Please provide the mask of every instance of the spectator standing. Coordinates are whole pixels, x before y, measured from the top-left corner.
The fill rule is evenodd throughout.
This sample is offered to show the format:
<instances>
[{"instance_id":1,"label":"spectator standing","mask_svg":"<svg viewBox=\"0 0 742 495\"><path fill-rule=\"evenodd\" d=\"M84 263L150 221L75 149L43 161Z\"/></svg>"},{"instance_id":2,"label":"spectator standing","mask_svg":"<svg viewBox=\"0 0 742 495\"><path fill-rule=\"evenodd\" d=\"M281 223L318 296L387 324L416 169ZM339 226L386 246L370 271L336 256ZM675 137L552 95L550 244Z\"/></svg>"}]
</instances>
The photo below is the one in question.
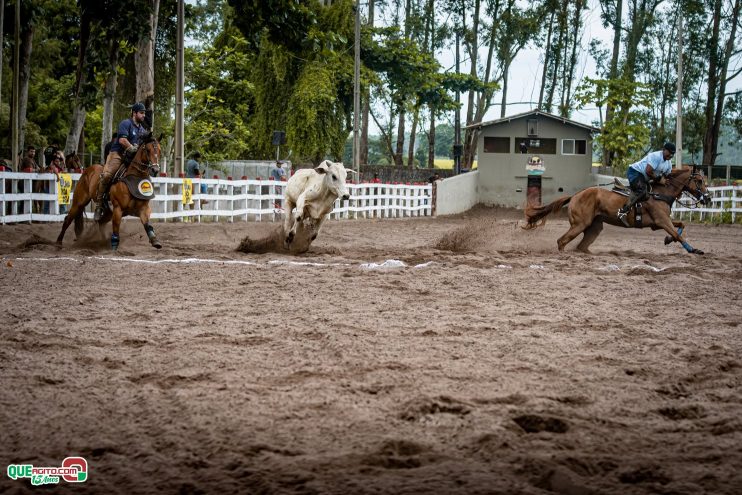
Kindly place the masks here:
<instances>
[{"instance_id":1,"label":"spectator standing","mask_svg":"<svg viewBox=\"0 0 742 495\"><path fill-rule=\"evenodd\" d=\"M278 160L275 165L271 170L270 175L273 179L277 181L286 180L286 171L282 168L283 162Z\"/></svg>"},{"instance_id":2,"label":"spectator standing","mask_svg":"<svg viewBox=\"0 0 742 495\"><path fill-rule=\"evenodd\" d=\"M63 160L61 152L56 151L50 156L50 160L43 171L45 173L54 173L57 183L60 180L59 173L64 172L63 165ZM50 188L48 182L44 182L43 188L45 193L55 192L55 188ZM44 202L44 213L46 214L50 213L50 206L49 202ZM66 211L65 205L60 205L60 213L65 213Z\"/></svg>"},{"instance_id":3,"label":"spectator standing","mask_svg":"<svg viewBox=\"0 0 742 495\"><path fill-rule=\"evenodd\" d=\"M198 178L202 177L201 165L199 162L202 156L197 150L192 156L186 163L186 178L192 178L190 179ZM201 183L200 188L200 194L206 194L208 189L206 184ZM204 200L200 200L202 205L208 203L208 201ZM193 208L193 205L190 206Z\"/></svg>"},{"instance_id":4,"label":"spectator standing","mask_svg":"<svg viewBox=\"0 0 742 495\"><path fill-rule=\"evenodd\" d=\"M276 181L286 181L286 171L282 167L284 162L280 161L277 161L274 167L270 170L270 177ZM282 208L282 200L278 199L273 206L276 208Z\"/></svg>"},{"instance_id":5,"label":"spectator standing","mask_svg":"<svg viewBox=\"0 0 742 495\"><path fill-rule=\"evenodd\" d=\"M381 183L381 179L379 178L378 173L374 173L373 176L373 178L371 182L375 184Z\"/></svg>"},{"instance_id":6,"label":"spectator standing","mask_svg":"<svg viewBox=\"0 0 742 495\"><path fill-rule=\"evenodd\" d=\"M39 168L38 164L35 159L36 153L36 149L31 145L27 147L25 155L22 159L20 163L19 169L24 172L33 173L39 172Z\"/></svg>"},{"instance_id":7,"label":"spectator standing","mask_svg":"<svg viewBox=\"0 0 742 495\"><path fill-rule=\"evenodd\" d=\"M36 149L30 144L26 149L25 154L21 157L18 168L19 171L29 173L38 173L41 171L38 164L35 159L36 155ZM32 181L32 185L31 189L32 193L44 193L44 185L42 181L35 180L37 181ZM40 212L42 205L40 201L36 200L32 204L32 212ZM18 185L18 192L23 193L25 192L25 181L20 181Z\"/></svg>"}]
</instances>

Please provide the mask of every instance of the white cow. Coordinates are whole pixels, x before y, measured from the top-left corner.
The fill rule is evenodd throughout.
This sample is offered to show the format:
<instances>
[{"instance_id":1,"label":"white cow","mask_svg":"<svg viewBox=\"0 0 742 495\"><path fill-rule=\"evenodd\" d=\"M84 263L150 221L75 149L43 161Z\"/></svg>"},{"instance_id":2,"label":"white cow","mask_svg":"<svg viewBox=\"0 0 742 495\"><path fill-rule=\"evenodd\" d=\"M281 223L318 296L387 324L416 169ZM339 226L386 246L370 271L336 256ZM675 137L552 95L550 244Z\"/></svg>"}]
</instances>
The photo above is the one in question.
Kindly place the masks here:
<instances>
[{"instance_id":1,"label":"white cow","mask_svg":"<svg viewBox=\"0 0 742 495\"><path fill-rule=\"evenodd\" d=\"M312 240L316 238L322 225L333 208L335 201L339 197L345 200L349 199L349 194L346 184L347 171L355 173L351 170L346 170L342 163L336 163L326 160L314 169L299 169L288 181L285 193L284 208L285 213L284 226L285 244L290 244L293 240L300 222L308 218L313 220L314 225L313 229ZM296 207L297 214L294 219L293 212Z\"/></svg>"}]
</instances>

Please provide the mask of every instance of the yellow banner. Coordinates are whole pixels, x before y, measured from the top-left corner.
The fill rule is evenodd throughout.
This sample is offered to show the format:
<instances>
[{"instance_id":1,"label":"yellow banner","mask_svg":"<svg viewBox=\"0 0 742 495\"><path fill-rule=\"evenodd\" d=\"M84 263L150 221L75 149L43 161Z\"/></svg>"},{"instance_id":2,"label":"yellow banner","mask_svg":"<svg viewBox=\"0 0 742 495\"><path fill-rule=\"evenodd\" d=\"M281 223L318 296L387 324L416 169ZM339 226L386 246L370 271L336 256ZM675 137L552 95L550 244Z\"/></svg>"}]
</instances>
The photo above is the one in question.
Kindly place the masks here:
<instances>
[{"instance_id":1,"label":"yellow banner","mask_svg":"<svg viewBox=\"0 0 742 495\"><path fill-rule=\"evenodd\" d=\"M72 190L72 182L71 175L67 173L60 173L59 176L58 199L59 204L70 205L70 198Z\"/></svg>"},{"instance_id":2,"label":"yellow banner","mask_svg":"<svg viewBox=\"0 0 742 495\"><path fill-rule=\"evenodd\" d=\"M193 197L192 199L193 188L192 179L185 178L187 179L183 179L182 203L185 205L193 204Z\"/></svg>"}]
</instances>

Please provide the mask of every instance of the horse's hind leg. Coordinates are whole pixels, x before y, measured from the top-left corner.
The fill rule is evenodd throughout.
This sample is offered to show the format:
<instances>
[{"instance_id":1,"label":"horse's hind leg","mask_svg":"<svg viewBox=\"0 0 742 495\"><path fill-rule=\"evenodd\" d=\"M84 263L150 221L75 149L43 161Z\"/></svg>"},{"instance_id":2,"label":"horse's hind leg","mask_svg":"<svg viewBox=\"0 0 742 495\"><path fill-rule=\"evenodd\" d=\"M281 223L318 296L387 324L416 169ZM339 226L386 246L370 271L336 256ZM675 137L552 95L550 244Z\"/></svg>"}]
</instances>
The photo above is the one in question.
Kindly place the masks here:
<instances>
[{"instance_id":1,"label":"horse's hind leg","mask_svg":"<svg viewBox=\"0 0 742 495\"><path fill-rule=\"evenodd\" d=\"M559 251L563 251L566 245L579 235L582 231L583 233L584 227L580 226L572 226L566 233L557 240L558 248Z\"/></svg>"},{"instance_id":2,"label":"horse's hind leg","mask_svg":"<svg viewBox=\"0 0 742 495\"><path fill-rule=\"evenodd\" d=\"M596 239L599 235L603 229L603 221L598 218L596 218L588 228L584 231L584 235L582 240L579 244L576 249L579 251L586 253L590 253L589 247Z\"/></svg>"},{"instance_id":3,"label":"horse's hind leg","mask_svg":"<svg viewBox=\"0 0 742 495\"><path fill-rule=\"evenodd\" d=\"M158 239L156 235L153 227L148 223L151 212L151 207L147 204L140 212L139 216L149 240L151 245L157 249L161 249L162 246Z\"/></svg>"}]
</instances>

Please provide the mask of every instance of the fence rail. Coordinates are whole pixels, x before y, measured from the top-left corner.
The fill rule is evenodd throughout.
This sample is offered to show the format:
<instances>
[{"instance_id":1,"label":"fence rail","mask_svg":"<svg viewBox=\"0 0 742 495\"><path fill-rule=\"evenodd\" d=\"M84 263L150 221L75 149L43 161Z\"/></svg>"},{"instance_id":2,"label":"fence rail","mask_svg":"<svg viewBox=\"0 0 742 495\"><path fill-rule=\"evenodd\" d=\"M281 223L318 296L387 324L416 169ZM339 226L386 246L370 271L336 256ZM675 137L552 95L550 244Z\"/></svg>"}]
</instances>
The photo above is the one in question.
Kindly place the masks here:
<instances>
[{"instance_id":1,"label":"fence rail","mask_svg":"<svg viewBox=\"0 0 742 495\"><path fill-rule=\"evenodd\" d=\"M153 213L152 218L165 221L277 221L282 218L281 203L286 183L269 180L243 180L193 179L193 205L183 205L183 178L152 178L157 196L151 201ZM347 184L352 198L347 201L336 201L330 218L394 218L433 215L432 185L390 184ZM59 222L63 220L68 206L59 204L57 192L58 184L53 174L35 174L12 172L0 172L0 223L34 222ZM738 215L742 214L742 186L709 187L712 198L712 206L687 207L691 199L685 198L675 204L672 211L674 218L690 221L736 222ZM74 188L81 174L70 174ZM87 209L92 213L92 205Z\"/></svg>"},{"instance_id":2,"label":"fence rail","mask_svg":"<svg viewBox=\"0 0 742 495\"><path fill-rule=\"evenodd\" d=\"M281 205L286 182L270 180L243 180L193 179L193 205L183 204L183 194L184 180L179 178L152 177L156 195L150 202L153 213L151 218L166 221L279 221L282 217ZM432 215L432 185L364 183L360 184L348 184L350 200L336 202L329 218L395 218ZM0 172L0 223L37 222L59 222L63 220L69 207L58 203L58 183L54 174L36 174L12 172ZM73 191L82 174L71 174ZM87 210L92 212L92 203Z\"/></svg>"}]
</instances>

